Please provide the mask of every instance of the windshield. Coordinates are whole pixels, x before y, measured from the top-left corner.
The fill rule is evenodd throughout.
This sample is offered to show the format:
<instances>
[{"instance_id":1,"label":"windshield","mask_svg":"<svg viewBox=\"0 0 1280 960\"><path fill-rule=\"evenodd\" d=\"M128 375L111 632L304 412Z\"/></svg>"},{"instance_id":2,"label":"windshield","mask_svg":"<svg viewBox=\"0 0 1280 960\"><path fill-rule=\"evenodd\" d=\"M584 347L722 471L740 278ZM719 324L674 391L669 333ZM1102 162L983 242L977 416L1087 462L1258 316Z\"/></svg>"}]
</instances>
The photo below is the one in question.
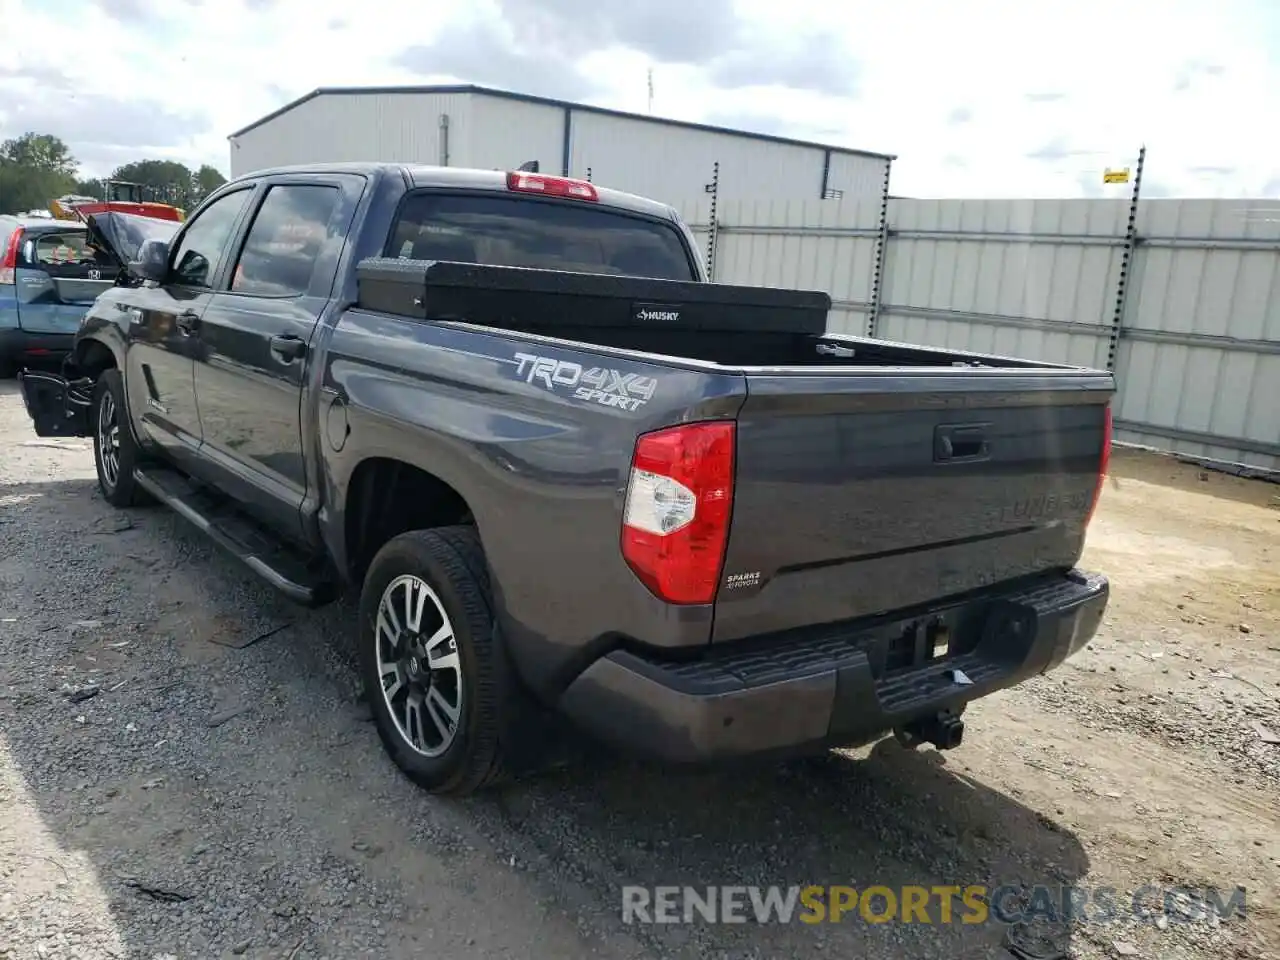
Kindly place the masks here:
<instances>
[{"instance_id":1,"label":"windshield","mask_svg":"<svg viewBox=\"0 0 1280 960\"><path fill-rule=\"evenodd\" d=\"M696 278L687 252L675 225L577 201L561 202L497 195L423 193L409 197L391 234L385 255L405 259L439 260L688 281Z\"/></svg>"}]
</instances>

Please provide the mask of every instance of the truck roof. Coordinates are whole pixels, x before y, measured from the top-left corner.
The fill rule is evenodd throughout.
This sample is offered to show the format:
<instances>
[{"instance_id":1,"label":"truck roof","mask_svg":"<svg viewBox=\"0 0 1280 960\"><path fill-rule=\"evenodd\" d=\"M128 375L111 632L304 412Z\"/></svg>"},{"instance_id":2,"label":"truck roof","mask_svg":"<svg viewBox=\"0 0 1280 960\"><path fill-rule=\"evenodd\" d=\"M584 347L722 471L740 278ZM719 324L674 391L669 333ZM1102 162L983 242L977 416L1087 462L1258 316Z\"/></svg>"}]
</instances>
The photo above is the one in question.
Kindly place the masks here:
<instances>
[{"instance_id":1,"label":"truck roof","mask_svg":"<svg viewBox=\"0 0 1280 960\"><path fill-rule=\"evenodd\" d=\"M412 164L365 162L331 162L325 163L288 165L258 170L243 175L235 180L249 180L267 176L310 173L351 173L369 176L392 173L402 175L416 188L438 187L460 189L507 191L506 178L508 171ZM600 204L662 218L671 218L678 214L670 205L636 195L603 187L593 183L598 194ZM555 174L542 174L548 176L560 176Z\"/></svg>"}]
</instances>

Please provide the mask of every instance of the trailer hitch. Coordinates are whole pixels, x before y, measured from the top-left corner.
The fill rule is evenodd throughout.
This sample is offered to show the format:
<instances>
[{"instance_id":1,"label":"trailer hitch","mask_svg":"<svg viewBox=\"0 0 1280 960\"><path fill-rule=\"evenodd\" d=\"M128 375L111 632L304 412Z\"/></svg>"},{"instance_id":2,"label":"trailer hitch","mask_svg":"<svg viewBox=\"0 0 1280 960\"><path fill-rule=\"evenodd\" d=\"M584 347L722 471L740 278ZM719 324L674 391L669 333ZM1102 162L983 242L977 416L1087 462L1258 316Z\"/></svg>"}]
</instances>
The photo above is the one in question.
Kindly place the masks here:
<instances>
[{"instance_id":1,"label":"trailer hitch","mask_svg":"<svg viewBox=\"0 0 1280 960\"><path fill-rule=\"evenodd\" d=\"M959 713L951 710L946 710L895 729L894 734L899 743L912 750L923 743L929 743L941 750L953 749L961 745L964 732L964 723Z\"/></svg>"}]
</instances>

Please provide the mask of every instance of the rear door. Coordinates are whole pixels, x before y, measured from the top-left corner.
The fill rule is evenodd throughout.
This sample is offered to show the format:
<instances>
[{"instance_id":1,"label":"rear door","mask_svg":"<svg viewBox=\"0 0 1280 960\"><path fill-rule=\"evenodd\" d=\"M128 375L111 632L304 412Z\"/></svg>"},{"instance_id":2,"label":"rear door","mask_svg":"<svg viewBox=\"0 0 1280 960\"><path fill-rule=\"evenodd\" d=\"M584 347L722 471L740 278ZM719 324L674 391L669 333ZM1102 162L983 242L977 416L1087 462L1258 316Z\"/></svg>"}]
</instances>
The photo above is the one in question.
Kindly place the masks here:
<instances>
[{"instance_id":1,"label":"rear door","mask_svg":"<svg viewBox=\"0 0 1280 960\"><path fill-rule=\"evenodd\" d=\"M24 331L42 334L73 334L88 307L100 293L112 286L119 268L111 254L93 246L84 227L72 225L26 226L18 253L15 281L19 323Z\"/></svg>"},{"instance_id":2,"label":"rear door","mask_svg":"<svg viewBox=\"0 0 1280 960\"><path fill-rule=\"evenodd\" d=\"M301 511L307 491L300 416L307 355L314 330L332 292L339 258L366 180L356 175L312 175L271 178L258 190L229 272L210 299L200 324L201 347L195 370L195 388L202 432L201 467L215 483L262 520L289 536L301 536Z\"/></svg>"},{"instance_id":3,"label":"rear door","mask_svg":"<svg viewBox=\"0 0 1280 960\"><path fill-rule=\"evenodd\" d=\"M713 636L721 640L899 610L1046 571L1070 568L1078 560L1097 483L1113 381L1107 374L1089 371L1024 369L915 370L880 368L791 375L778 372L748 374L748 396L738 419L733 515Z\"/></svg>"}]
</instances>

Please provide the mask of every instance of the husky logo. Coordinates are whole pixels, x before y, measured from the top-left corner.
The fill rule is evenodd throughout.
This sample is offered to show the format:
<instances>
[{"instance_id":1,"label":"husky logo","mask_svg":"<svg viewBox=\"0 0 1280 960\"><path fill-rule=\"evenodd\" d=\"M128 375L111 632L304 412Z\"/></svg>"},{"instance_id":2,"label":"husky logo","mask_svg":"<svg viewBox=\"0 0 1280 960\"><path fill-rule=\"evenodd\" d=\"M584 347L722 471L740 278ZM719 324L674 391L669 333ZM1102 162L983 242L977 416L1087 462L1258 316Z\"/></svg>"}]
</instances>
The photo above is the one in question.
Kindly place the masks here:
<instances>
[{"instance_id":1,"label":"husky logo","mask_svg":"<svg viewBox=\"0 0 1280 960\"><path fill-rule=\"evenodd\" d=\"M640 322L653 323L677 323L680 319L680 311L678 307L672 305L652 304L637 304L635 308L635 319Z\"/></svg>"},{"instance_id":2,"label":"husky logo","mask_svg":"<svg viewBox=\"0 0 1280 960\"><path fill-rule=\"evenodd\" d=\"M540 385L553 392L557 392L557 388L571 388L576 399L631 411L637 410L655 395L657 383L655 378L601 367L584 368L581 364L571 361L516 352L517 375L527 383Z\"/></svg>"}]
</instances>

